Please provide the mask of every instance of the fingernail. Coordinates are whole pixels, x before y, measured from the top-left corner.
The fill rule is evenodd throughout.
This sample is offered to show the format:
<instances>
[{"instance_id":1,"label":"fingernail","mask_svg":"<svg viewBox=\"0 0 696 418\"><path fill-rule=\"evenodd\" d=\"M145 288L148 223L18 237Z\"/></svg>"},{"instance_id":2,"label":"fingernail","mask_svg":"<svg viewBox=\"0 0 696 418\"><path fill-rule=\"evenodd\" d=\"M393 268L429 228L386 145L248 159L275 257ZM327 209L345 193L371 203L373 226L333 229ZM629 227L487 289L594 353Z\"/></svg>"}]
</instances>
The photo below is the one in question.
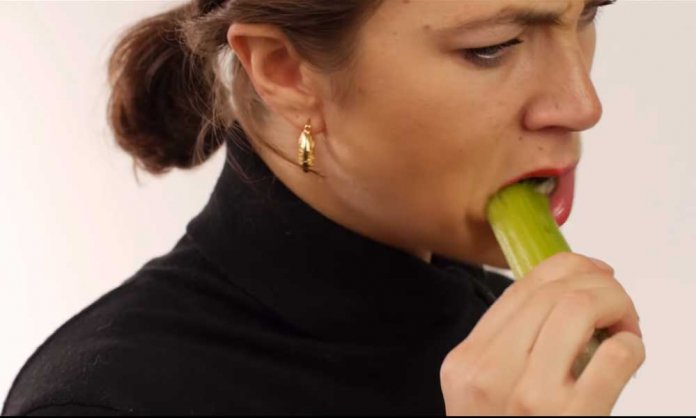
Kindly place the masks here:
<instances>
[{"instance_id":1,"label":"fingernail","mask_svg":"<svg viewBox=\"0 0 696 418\"><path fill-rule=\"evenodd\" d=\"M596 264L599 267L605 270L609 271L613 271L613 269L610 265L603 261L595 258L590 257L590 260Z\"/></svg>"}]
</instances>

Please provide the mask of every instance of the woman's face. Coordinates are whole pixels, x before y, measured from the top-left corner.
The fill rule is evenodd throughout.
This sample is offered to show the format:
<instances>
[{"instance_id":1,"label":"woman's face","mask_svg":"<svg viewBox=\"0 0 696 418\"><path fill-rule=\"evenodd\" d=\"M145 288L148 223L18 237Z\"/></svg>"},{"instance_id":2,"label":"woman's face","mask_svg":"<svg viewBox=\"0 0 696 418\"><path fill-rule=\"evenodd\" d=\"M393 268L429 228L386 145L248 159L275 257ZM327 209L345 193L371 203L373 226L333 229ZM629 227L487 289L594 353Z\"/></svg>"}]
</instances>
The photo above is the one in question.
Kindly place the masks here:
<instances>
[{"instance_id":1,"label":"woman's face","mask_svg":"<svg viewBox=\"0 0 696 418\"><path fill-rule=\"evenodd\" d=\"M451 1L387 0L361 28L350 85L343 100L325 98L321 106L326 130L317 139L317 170L323 173L336 201L351 214L351 221L370 236L426 258L432 252L466 261L508 267L486 220L485 209L488 199L506 183L539 169L565 169L578 163L581 151L579 133L600 121L602 107L590 79L596 36L593 20L599 1L587 3L583 0L461 0ZM480 49L506 43L509 47Z\"/></svg>"}]
</instances>

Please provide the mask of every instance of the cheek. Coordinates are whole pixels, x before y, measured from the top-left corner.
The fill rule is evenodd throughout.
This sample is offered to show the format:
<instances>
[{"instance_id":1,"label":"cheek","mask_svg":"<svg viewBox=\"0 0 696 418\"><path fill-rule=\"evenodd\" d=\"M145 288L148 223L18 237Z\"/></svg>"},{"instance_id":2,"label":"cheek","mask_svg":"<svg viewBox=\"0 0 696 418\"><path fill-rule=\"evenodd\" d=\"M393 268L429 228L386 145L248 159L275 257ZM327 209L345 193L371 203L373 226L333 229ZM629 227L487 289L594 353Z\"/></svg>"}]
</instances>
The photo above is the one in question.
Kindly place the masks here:
<instances>
[{"instance_id":1,"label":"cheek","mask_svg":"<svg viewBox=\"0 0 696 418\"><path fill-rule=\"evenodd\" d=\"M362 71L356 83L354 106L348 113L364 127L367 132L364 139L375 147L384 148L384 153L396 153L400 158L393 163L413 171L426 166L431 172L435 166L450 171L447 161L455 162L472 156L471 147L478 147L482 137L491 133L498 126L495 106L482 106L483 97L470 79L467 87L465 75L449 76L438 68L398 57L396 62L389 62L387 58L374 60ZM393 67L408 68L408 71L389 71ZM440 74L434 78L428 74Z\"/></svg>"},{"instance_id":2,"label":"cheek","mask_svg":"<svg viewBox=\"0 0 696 418\"><path fill-rule=\"evenodd\" d=\"M394 209L395 205L412 226L423 220L429 220L421 228L451 229L454 222L460 223L464 217L481 218L482 199L498 180L495 176L501 161L500 138L504 136L506 104L494 100L486 101L479 92L463 86L465 77L442 79L419 76L438 72L432 69L422 71L392 72L390 77L381 77L379 71L362 73L362 77L355 82L353 106L342 111L338 122L343 124L341 129L350 148L344 150L351 162L351 170L368 192L376 207Z\"/></svg>"},{"instance_id":3,"label":"cheek","mask_svg":"<svg viewBox=\"0 0 696 418\"><path fill-rule=\"evenodd\" d=\"M500 183L500 172L505 163L501 138L509 137L506 131L513 129L512 104L509 93L503 95L498 82L490 81L491 77L467 70L453 58L431 50L398 51L396 47L383 46L372 51L368 48L355 68L348 97L339 105L329 103L332 143L342 184L352 187L340 187L344 201L352 205L360 201L359 211L371 213L370 217L424 239L428 241L462 228L464 218L485 223L483 210L489 191Z\"/></svg>"}]
</instances>

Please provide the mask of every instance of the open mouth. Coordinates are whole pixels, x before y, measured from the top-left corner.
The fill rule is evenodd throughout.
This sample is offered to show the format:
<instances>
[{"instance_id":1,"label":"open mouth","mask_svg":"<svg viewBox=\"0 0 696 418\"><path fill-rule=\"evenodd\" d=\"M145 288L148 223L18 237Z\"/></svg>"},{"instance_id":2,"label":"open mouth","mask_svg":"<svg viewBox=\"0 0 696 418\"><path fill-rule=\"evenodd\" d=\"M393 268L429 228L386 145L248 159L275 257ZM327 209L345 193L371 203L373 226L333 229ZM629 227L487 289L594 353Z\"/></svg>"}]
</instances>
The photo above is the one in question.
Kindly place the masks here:
<instances>
[{"instance_id":1,"label":"open mouth","mask_svg":"<svg viewBox=\"0 0 696 418\"><path fill-rule=\"evenodd\" d=\"M532 177L524 179L519 182L527 182L535 185L538 192L545 195L550 197L554 193L557 188L558 184L558 177Z\"/></svg>"},{"instance_id":2,"label":"open mouth","mask_svg":"<svg viewBox=\"0 0 696 418\"><path fill-rule=\"evenodd\" d=\"M503 185L505 187L512 184L526 182L533 185L538 192L548 197L549 201L549 207L553 214L554 218L559 226L563 225L567 220L572 209L574 196L576 164L564 169L555 168L541 169L531 172L523 176L518 177Z\"/></svg>"}]
</instances>

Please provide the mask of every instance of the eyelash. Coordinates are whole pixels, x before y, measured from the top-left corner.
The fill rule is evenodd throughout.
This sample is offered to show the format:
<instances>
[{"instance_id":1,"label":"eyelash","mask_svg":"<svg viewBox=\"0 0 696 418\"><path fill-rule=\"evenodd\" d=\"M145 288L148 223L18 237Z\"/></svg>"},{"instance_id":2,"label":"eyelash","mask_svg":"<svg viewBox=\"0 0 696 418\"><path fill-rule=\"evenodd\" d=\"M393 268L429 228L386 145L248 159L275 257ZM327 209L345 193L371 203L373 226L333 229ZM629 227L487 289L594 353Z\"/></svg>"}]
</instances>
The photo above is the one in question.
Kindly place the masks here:
<instances>
[{"instance_id":1,"label":"eyelash","mask_svg":"<svg viewBox=\"0 0 696 418\"><path fill-rule=\"evenodd\" d=\"M466 59L481 67L488 68L497 66L500 62L503 56L498 56L491 58L483 58L486 56L494 55L510 47L523 43L523 41L517 38L499 44L487 47L460 50L463 52ZM583 17L582 21L584 26L595 23L601 11L600 8L609 5L614 4L617 0L607 0L602 3L597 4L583 12ZM587 16L588 11L591 13Z\"/></svg>"}]
</instances>

